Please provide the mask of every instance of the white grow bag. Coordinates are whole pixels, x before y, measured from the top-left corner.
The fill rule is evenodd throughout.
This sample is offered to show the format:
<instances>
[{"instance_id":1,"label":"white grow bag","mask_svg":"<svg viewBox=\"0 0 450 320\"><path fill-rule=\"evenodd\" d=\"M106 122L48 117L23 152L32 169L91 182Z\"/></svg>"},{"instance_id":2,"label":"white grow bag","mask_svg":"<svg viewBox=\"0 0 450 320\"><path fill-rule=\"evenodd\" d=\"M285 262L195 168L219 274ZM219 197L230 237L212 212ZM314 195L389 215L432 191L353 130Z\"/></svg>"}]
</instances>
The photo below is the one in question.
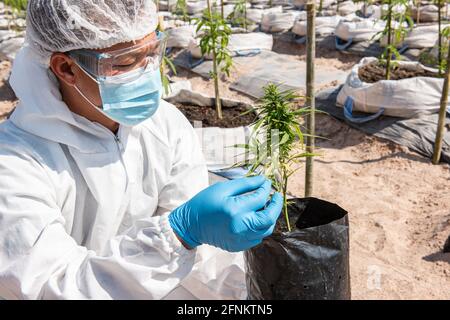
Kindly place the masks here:
<instances>
[{"instance_id":1,"label":"white grow bag","mask_svg":"<svg viewBox=\"0 0 450 320\"><path fill-rule=\"evenodd\" d=\"M187 13L191 15L194 14L199 13L201 12L207 8L207 1L201 0L199 1L187 1L186 5Z\"/></svg>"},{"instance_id":2,"label":"white grow bag","mask_svg":"<svg viewBox=\"0 0 450 320\"><path fill-rule=\"evenodd\" d=\"M195 31L196 27L192 25L186 25L184 26L183 26L167 30L168 36L169 36L167 44L168 49L169 48L173 47L180 48L186 48L188 47L190 42L195 39Z\"/></svg>"},{"instance_id":3,"label":"white grow bag","mask_svg":"<svg viewBox=\"0 0 450 320\"><path fill-rule=\"evenodd\" d=\"M339 14L343 16L344 16L356 13L359 9L360 11L363 6L363 4L361 3L356 3L356 4L352 1L346 1L339 4ZM337 9L337 5L334 5L333 8L335 10Z\"/></svg>"},{"instance_id":4,"label":"white grow bag","mask_svg":"<svg viewBox=\"0 0 450 320\"><path fill-rule=\"evenodd\" d=\"M343 106L345 115L350 121L357 122L367 122L362 119L352 118L352 110L365 112L374 114L366 120L374 119L382 114L395 117L408 118L414 117L420 114L435 113L439 111L443 84L443 79L426 77L417 77L400 80L384 80L374 83L366 83L360 80L358 73L360 68L365 65L377 60L377 58L372 57L362 58L359 64L355 65L338 95L337 100L338 106ZM428 68L416 62L396 61L400 65L407 66L413 68L421 68L432 71L437 70Z\"/></svg>"},{"instance_id":5,"label":"white grow bag","mask_svg":"<svg viewBox=\"0 0 450 320\"><path fill-rule=\"evenodd\" d=\"M262 19L261 26L261 30L265 32L274 33L282 32L290 30L294 25L295 20L299 13L289 12L284 13L273 13L263 14Z\"/></svg>"},{"instance_id":6,"label":"white grow bag","mask_svg":"<svg viewBox=\"0 0 450 320\"><path fill-rule=\"evenodd\" d=\"M428 48L432 48L438 39L438 25L421 26L419 25L412 30L406 37L404 43L409 48L419 49Z\"/></svg>"},{"instance_id":7,"label":"white grow bag","mask_svg":"<svg viewBox=\"0 0 450 320\"><path fill-rule=\"evenodd\" d=\"M301 7L305 6L308 0L293 0L292 3L295 7ZM335 0L323 0L322 5L322 9L325 9L331 7L335 2ZM316 0L316 10L318 10L320 5L320 0Z\"/></svg>"},{"instance_id":8,"label":"white grow bag","mask_svg":"<svg viewBox=\"0 0 450 320\"><path fill-rule=\"evenodd\" d=\"M331 16L327 17L316 17L316 34L322 36L333 34L338 24L342 17L338 16ZM296 21L292 30L293 33L299 36L306 36L307 32L307 21L301 20L303 21Z\"/></svg>"},{"instance_id":9,"label":"white grow bag","mask_svg":"<svg viewBox=\"0 0 450 320\"><path fill-rule=\"evenodd\" d=\"M371 19L356 19L352 21L347 21L341 20L338 24L335 31L336 36L345 41L359 42L371 40L377 33L383 30L385 26L385 22Z\"/></svg>"},{"instance_id":10,"label":"white grow bag","mask_svg":"<svg viewBox=\"0 0 450 320\"><path fill-rule=\"evenodd\" d=\"M420 23L425 22L434 22L438 21L438 7L435 5L425 5L420 7L419 12L420 13L419 18ZM417 11L418 11L417 7L413 7L411 10L411 16L415 19L413 20L417 20Z\"/></svg>"},{"instance_id":11,"label":"white grow bag","mask_svg":"<svg viewBox=\"0 0 450 320\"><path fill-rule=\"evenodd\" d=\"M247 9L246 14L247 21L251 24L260 24L262 20L262 18L264 14L273 13L282 13L282 9L281 5L276 7L265 9L261 9L251 8ZM237 16L239 18L244 18L244 13L239 13L238 11Z\"/></svg>"},{"instance_id":12,"label":"white grow bag","mask_svg":"<svg viewBox=\"0 0 450 320\"><path fill-rule=\"evenodd\" d=\"M258 54L262 50L271 51L273 47L273 37L272 35L259 32L254 33L231 34L229 40L228 48L231 52L233 56L246 56ZM197 59L202 58L201 49L199 46L199 39L192 39L189 44L189 50L193 58ZM205 59L210 60L212 59L212 54L205 56Z\"/></svg>"}]
</instances>

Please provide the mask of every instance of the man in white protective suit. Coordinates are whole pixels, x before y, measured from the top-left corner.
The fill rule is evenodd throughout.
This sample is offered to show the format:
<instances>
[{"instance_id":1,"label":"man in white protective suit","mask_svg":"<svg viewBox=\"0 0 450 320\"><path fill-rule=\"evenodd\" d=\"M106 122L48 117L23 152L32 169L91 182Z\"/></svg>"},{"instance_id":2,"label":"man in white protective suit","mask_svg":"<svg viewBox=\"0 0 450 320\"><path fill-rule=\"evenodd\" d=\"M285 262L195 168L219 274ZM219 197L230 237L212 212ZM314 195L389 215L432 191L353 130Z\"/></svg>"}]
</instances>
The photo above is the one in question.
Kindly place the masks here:
<instances>
[{"instance_id":1,"label":"man in white protective suit","mask_svg":"<svg viewBox=\"0 0 450 320\"><path fill-rule=\"evenodd\" d=\"M0 297L4 299L246 299L242 252L257 245L272 233L283 204L279 193L271 194L271 183L262 176L223 182L208 187L207 172L198 139L186 118L174 107L161 99L162 87L159 69L167 38L157 31L157 10L151 0L28 0L26 43L14 61L10 83L20 102L10 118L0 125Z\"/></svg>"}]
</instances>

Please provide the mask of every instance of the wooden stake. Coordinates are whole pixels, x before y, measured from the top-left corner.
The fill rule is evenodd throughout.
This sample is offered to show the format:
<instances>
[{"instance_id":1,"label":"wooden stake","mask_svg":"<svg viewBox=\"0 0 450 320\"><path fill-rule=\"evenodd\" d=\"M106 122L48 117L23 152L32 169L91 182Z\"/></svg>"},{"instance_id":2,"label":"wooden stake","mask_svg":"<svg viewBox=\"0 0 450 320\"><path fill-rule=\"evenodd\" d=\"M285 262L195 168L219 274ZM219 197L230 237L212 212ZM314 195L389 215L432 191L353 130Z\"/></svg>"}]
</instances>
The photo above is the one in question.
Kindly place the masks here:
<instances>
[{"instance_id":1,"label":"wooden stake","mask_svg":"<svg viewBox=\"0 0 450 320\"><path fill-rule=\"evenodd\" d=\"M439 164L440 160L445 129L446 113L448 101L448 97L450 74L450 50L448 50L447 63L447 67L444 80L444 84L441 99L437 132L436 136L434 152L433 156L432 163L436 165Z\"/></svg>"},{"instance_id":2,"label":"wooden stake","mask_svg":"<svg viewBox=\"0 0 450 320\"><path fill-rule=\"evenodd\" d=\"M442 34L441 27L442 23L441 10L442 10L441 5L441 0L438 0L437 4L438 8L438 71L440 76L442 73L442 37L441 32Z\"/></svg>"},{"instance_id":3,"label":"wooden stake","mask_svg":"<svg viewBox=\"0 0 450 320\"><path fill-rule=\"evenodd\" d=\"M388 6L388 11L387 22L388 32L387 34L388 38L388 42L386 62L386 80L390 80L391 63L392 55L391 45L392 43L392 0L389 0Z\"/></svg>"},{"instance_id":4,"label":"wooden stake","mask_svg":"<svg viewBox=\"0 0 450 320\"><path fill-rule=\"evenodd\" d=\"M313 153L315 148L315 87L315 48L316 44L315 23L316 7L315 0L309 0L307 4L307 90L306 94L307 98L307 105L311 110L309 115L307 118L308 136L306 140L306 148L308 153ZM313 177L314 161L313 157L307 157L306 160L305 185L305 197L311 197L313 193Z\"/></svg>"},{"instance_id":5,"label":"wooden stake","mask_svg":"<svg viewBox=\"0 0 450 320\"><path fill-rule=\"evenodd\" d=\"M221 119L223 118L222 108L219 88L220 82L217 63L217 56L216 49L214 48L212 49L213 61L213 73L215 92L215 102L217 114L218 118ZM210 0L207 0L207 4L208 8L209 18L212 19L212 10Z\"/></svg>"}]
</instances>

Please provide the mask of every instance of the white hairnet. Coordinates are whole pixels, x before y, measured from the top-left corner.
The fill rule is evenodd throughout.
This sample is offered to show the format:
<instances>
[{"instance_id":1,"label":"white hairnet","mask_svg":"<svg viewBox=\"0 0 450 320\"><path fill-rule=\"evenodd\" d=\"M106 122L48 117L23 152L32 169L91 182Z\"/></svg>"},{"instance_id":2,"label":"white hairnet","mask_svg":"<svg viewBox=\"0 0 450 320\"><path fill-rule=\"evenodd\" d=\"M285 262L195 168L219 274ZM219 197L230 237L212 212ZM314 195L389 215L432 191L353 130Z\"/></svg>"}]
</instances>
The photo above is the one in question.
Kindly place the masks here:
<instances>
[{"instance_id":1,"label":"white hairnet","mask_svg":"<svg viewBox=\"0 0 450 320\"><path fill-rule=\"evenodd\" d=\"M101 49L110 47L116 44L141 39L156 29L158 21L157 8L152 0L33 0L29 0L27 14L27 44L41 57L44 64L48 64L51 54L55 52L65 52L77 49Z\"/></svg>"}]
</instances>

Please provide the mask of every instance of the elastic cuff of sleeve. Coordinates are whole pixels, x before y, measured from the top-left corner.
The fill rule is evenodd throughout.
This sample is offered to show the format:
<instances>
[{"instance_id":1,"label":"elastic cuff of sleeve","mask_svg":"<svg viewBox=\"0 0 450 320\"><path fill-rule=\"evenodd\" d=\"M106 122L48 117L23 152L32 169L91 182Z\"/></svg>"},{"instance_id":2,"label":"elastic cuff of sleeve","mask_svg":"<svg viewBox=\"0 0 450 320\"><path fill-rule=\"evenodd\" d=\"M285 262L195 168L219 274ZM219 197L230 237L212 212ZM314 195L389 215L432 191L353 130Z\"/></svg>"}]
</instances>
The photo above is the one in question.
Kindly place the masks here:
<instances>
[{"instance_id":1,"label":"elastic cuff of sleeve","mask_svg":"<svg viewBox=\"0 0 450 320\"><path fill-rule=\"evenodd\" d=\"M161 216L161 229L163 236L171 246L173 246L175 252L179 254L188 253L190 253L194 250L188 250L180 241L175 233L177 231L171 226L169 214L168 214ZM191 247L189 248L195 249L196 246L191 246L186 240L186 243ZM182 237L183 241L185 240Z\"/></svg>"},{"instance_id":2,"label":"elastic cuff of sleeve","mask_svg":"<svg viewBox=\"0 0 450 320\"><path fill-rule=\"evenodd\" d=\"M172 214L170 214L168 219L170 224L170 226L173 232L176 233L175 238L177 234L190 248L194 249L200 245L202 244L195 241L183 231L180 227L176 222Z\"/></svg>"}]
</instances>

